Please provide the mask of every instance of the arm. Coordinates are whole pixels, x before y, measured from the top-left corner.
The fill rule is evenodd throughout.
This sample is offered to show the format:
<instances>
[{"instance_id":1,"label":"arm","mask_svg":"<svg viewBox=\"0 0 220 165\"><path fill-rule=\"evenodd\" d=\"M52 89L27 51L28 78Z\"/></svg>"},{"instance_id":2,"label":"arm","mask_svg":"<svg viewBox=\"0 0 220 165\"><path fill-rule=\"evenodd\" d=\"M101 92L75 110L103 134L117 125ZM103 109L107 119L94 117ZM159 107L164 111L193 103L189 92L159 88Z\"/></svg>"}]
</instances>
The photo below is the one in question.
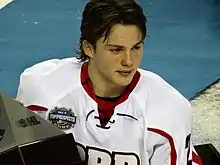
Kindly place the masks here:
<instances>
[{"instance_id":1,"label":"arm","mask_svg":"<svg viewBox=\"0 0 220 165\"><path fill-rule=\"evenodd\" d=\"M57 59L54 59L42 62L34 65L24 70L20 77L20 81L18 89L17 94L16 100L22 103L24 106L40 115L40 116L44 117L49 107L57 100L67 93L73 86L75 80L75 76L67 76L68 74L72 74L74 70L75 66L74 58L69 58L61 60Z\"/></svg>"},{"instance_id":2,"label":"arm","mask_svg":"<svg viewBox=\"0 0 220 165\"><path fill-rule=\"evenodd\" d=\"M192 144L191 138L191 134L187 135L189 136L179 137L178 140L174 140L174 138L165 132L164 131L152 128L147 129L152 132L153 132L159 136L163 137L166 142L160 145L155 146L155 148L152 156L150 160L150 164L153 165L202 165L201 159L200 158L197 154Z\"/></svg>"},{"instance_id":3,"label":"arm","mask_svg":"<svg viewBox=\"0 0 220 165\"><path fill-rule=\"evenodd\" d=\"M24 106L29 109L33 111L43 117L46 112L48 107L49 107L51 100L53 100L56 95L51 94L49 87L51 86L50 75L51 71L55 69L56 67L54 60L50 60L40 63L36 64L24 70L20 76L19 87L18 85L17 95L15 100L19 102Z\"/></svg>"},{"instance_id":4,"label":"arm","mask_svg":"<svg viewBox=\"0 0 220 165\"><path fill-rule=\"evenodd\" d=\"M18 89L17 96L15 100L17 101L27 108L44 118L45 115L47 110L48 105L46 101L44 93L41 90L41 83L37 82L38 78L36 75L28 74L24 73L22 73L20 77L20 81Z\"/></svg>"},{"instance_id":5,"label":"arm","mask_svg":"<svg viewBox=\"0 0 220 165\"><path fill-rule=\"evenodd\" d=\"M173 106L179 111L167 111L167 113L163 115L163 114L159 117L160 123L155 127L148 127L148 131L150 135L148 140L153 141L153 149L152 154L150 160L150 165L202 165L201 160L197 154L192 144L191 127L191 111L192 113L191 107L189 103L184 101L182 101Z\"/></svg>"}]
</instances>

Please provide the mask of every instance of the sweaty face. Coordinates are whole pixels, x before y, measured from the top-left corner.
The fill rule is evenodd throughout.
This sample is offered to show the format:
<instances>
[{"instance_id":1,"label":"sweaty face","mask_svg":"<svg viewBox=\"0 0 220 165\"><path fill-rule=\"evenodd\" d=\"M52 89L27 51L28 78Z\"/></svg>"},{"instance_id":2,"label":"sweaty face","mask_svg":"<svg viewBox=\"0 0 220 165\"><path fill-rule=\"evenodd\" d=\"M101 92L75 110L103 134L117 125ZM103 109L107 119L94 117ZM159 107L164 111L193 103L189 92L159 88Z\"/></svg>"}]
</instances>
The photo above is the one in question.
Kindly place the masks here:
<instances>
[{"instance_id":1,"label":"sweaty face","mask_svg":"<svg viewBox=\"0 0 220 165\"><path fill-rule=\"evenodd\" d=\"M124 25L118 24L113 27L111 32L108 38L104 42L104 38L98 39L96 46L96 50L90 56L90 60L89 64L90 72L93 76L97 85L101 85L107 87L114 87L127 86L131 82L136 71L142 59L143 49L142 34L138 27L134 25Z\"/></svg>"}]
</instances>

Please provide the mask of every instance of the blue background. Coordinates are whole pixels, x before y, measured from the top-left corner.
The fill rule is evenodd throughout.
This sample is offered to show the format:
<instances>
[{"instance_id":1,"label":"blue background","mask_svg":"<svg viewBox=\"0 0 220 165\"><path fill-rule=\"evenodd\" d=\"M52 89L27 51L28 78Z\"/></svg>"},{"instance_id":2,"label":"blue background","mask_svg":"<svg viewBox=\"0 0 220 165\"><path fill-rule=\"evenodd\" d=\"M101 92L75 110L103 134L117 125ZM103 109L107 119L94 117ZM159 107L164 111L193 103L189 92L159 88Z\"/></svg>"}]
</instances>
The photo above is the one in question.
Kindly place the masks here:
<instances>
[{"instance_id":1,"label":"blue background","mask_svg":"<svg viewBox=\"0 0 220 165\"><path fill-rule=\"evenodd\" d=\"M215 0L139 0L147 15L148 19L148 25L149 37L145 42L144 57L140 67L152 71L159 74L182 93L186 97L190 99L199 91L203 89L220 77L220 0ZM86 0L67 0L63 1L53 0L17 0L0 10L0 90L15 98L19 81L19 76L24 69L36 63L53 58L62 58L74 56L74 53L80 33L79 29L80 25L81 15Z\"/></svg>"}]
</instances>

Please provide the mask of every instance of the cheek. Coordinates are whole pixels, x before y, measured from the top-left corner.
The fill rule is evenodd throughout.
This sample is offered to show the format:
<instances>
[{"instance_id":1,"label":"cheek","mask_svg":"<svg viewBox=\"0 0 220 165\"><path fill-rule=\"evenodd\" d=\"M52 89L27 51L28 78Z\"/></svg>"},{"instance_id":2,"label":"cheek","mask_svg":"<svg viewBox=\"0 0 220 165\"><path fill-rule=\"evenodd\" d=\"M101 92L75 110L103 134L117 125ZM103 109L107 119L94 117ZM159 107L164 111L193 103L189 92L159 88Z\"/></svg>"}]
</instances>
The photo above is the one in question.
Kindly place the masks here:
<instances>
[{"instance_id":1,"label":"cheek","mask_svg":"<svg viewBox=\"0 0 220 165\"><path fill-rule=\"evenodd\" d=\"M105 67L110 66L108 67L113 67L119 63L120 61L120 56L118 55L114 55L110 52L109 51L105 51L101 56L102 56L101 59L101 61L105 64L102 64L107 66Z\"/></svg>"},{"instance_id":2,"label":"cheek","mask_svg":"<svg viewBox=\"0 0 220 165\"><path fill-rule=\"evenodd\" d=\"M143 52L137 52L133 54L133 61L135 65L139 65L141 61L143 56L142 53Z\"/></svg>"},{"instance_id":3,"label":"cheek","mask_svg":"<svg viewBox=\"0 0 220 165\"><path fill-rule=\"evenodd\" d=\"M116 62L120 60L115 56L114 56L111 54L107 52L102 52L101 54L99 53L100 54L96 54L95 63L96 67L100 70L102 70L102 72L107 72L114 69L118 62Z\"/></svg>"}]
</instances>

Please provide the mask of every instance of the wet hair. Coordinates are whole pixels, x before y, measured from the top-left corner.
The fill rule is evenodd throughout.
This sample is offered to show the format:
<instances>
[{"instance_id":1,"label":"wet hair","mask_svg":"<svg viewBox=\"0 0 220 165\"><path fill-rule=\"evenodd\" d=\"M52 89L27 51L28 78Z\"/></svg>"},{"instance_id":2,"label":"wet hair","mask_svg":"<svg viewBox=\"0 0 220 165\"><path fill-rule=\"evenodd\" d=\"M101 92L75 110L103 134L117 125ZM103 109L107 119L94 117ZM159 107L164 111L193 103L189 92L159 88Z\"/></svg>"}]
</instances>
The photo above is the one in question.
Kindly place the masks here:
<instances>
[{"instance_id":1,"label":"wet hair","mask_svg":"<svg viewBox=\"0 0 220 165\"><path fill-rule=\"evenodd\" d=\"M81 25L80 29L81 33L76 57L81 61L84 61L90 58L84 53L83 47L83 41L85 40L88 42L96 49L96 43L100 38L104 37L104 41L107 39L110 33L113 26L117 24L128 25L135 25L139 28L142 33L142 40L144 40L146 36L147 31L146 26L146 17L141 6L134 0L90 0L85 6L82 15Z\"/></svg>"}]
</instances>

